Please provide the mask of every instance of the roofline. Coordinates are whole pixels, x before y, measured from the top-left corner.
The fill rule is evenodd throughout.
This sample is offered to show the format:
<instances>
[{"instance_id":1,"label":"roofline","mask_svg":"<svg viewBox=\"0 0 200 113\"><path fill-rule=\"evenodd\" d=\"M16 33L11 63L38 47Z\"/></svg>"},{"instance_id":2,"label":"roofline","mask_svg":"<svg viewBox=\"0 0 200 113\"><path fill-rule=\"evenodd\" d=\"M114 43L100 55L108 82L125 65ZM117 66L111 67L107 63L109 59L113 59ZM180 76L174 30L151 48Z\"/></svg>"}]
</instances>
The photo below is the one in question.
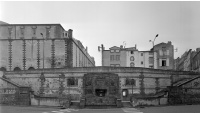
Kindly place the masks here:
<instances>
[{"instance_id":1,"label":"roofline","mask_svg":"<svg viewBox=\"0 0 200 113\"><path fill-rule=\"evenodd\" d=\"M62 29L66 31L61 24L57 23L59 24L0 24L0 26L42 26L55 25L59 25Z\"/></svg>"},{"instance_id":2,"label":"roofline","mask_svg":"<svg viewBox=\"0 0 200 113\"><path fill-rule=\"evenodd\" d=\"M200 51L196 53L192 58L196 57L199 53L200 55Z\"/></svg>"},{"instance_id":3,"label":"roofline","mask_svg":"<svg viewBox=\"0 0 200 113\"><path fill-rule=\"evenodd\" d=\"M120 49L120 51L132 51L145 52L157 52L155 51L144 51L132 50ZM102 50L105 51L111 51L109 50Z\"/></svg>"}]
</instances>

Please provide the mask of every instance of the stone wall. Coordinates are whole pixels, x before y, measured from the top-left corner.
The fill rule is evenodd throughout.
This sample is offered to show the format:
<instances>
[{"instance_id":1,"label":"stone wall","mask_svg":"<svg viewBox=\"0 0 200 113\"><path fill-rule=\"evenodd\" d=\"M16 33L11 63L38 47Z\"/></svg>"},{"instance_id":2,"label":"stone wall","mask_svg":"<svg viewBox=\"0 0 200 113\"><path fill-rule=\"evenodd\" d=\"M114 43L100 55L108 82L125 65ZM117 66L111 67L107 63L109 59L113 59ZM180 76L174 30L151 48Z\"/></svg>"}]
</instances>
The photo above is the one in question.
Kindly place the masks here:
<instances>
[{"instance_id":1,"label":"stone wall","mask_svg":"<svg viewBox=\"0 0 200 113\"><path fill-rule=\"evenodd\" d=\"M69 99L75 102L79 102L83 96L83 75L90 73L111 73L119 75L119 90L121 97L122 102L125 101L132 101L134 97L137 100L134 103L146 105L152 105L167 104L166 97L160 98L157 94L168 87L172 85L172 81L179 80L178 78L191 76L195 73L185 72L178 72L166 70L150 69L146 68L126 67L89 67L85 68L80 68L47 69L41 70L29 70L25 71L5 72L4 75L12 81L17 83L23 86L30 86L33 92L31 97L31 101L32 105L48 105L52 101L51 105L58 106L62 104L60 101L62 98ZM77 80L77 84L72 85L68 85L68 79L72 77ZM127 85L126 80L127 78L136 80L134 85ZM123 90L127 90L128 94L125 96L121 95Z\"/></svg>"},{"instance_id":2,"label":"stone wall","mask_svg":"<svg viewBox=\"0 0 200 113\"><path fill-rule=\"evenodd\" d=\"M0 104L9 105L30 105L30 88L25 86L26 87L17 84L12 81L8 80L10 79L5 78L1 72L0 74L0 100Z\"/></svg>"},{"instance_id":3,"label":"stone wall","mask_svg":"<svg viewBox=\"0 0 200 113\"><path fill-rule=\"evenodd\" d=\"M195 77L192 77L194 78L188 80L187 78L184 82L183 82L177 86L170 87L169 94L169 104L173 104L171 105L178 104L199 104L200 102L200 75L199 75Z\"/></svg>"}]
</instances>

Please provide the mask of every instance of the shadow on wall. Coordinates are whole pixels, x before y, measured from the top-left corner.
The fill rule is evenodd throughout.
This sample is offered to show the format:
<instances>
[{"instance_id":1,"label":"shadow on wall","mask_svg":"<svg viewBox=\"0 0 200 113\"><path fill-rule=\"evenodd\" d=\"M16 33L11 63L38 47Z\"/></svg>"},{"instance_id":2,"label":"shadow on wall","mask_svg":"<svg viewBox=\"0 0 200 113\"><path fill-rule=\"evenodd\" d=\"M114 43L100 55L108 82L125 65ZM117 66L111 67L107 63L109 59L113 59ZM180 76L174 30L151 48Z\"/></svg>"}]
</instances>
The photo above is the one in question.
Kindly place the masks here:
<instances>
[{"instance_id":1,"label":"shadow on wall","mask_svg":"<svg viewBox=\"0 0 200 113\"><path fill-rule=\"evenodd\" d=\"M16 67L15 66L14 71L20 71L22 70L18 67Z\"/></svg>"},{"instance_id":2,"label":"shadow on wall","mask_svg":"<svg viewBox=\"0 0 200 113\"><path fill-rule=\"evenodd\" d=\"M35 68L33 67L29 67L28 70L35 70Z\"/></svg>"},{"instance_id":3,"label":"shadow on wall","mask_svg":"<svg viewBox=\"0 0 200 113\"><path fill-rule=\"evenodd\" d=\"M1 67L0 70L1 71L6 71L6 68L5 67Z\"/></svg>"},{"instance_id":4,"label":"shadow on wall","mask_svg":"<svg viewBox=\"0 0 200 113\"><path fill-rule=\"evenodd\" d=\"M15 67L13 71L20 71L22 70L18 67ZM0 70L1 71L7 71L5 67L1 67ZM28 70L35 70L35 68L33 67L29 67Z\"/></svg>"}]
</instances>

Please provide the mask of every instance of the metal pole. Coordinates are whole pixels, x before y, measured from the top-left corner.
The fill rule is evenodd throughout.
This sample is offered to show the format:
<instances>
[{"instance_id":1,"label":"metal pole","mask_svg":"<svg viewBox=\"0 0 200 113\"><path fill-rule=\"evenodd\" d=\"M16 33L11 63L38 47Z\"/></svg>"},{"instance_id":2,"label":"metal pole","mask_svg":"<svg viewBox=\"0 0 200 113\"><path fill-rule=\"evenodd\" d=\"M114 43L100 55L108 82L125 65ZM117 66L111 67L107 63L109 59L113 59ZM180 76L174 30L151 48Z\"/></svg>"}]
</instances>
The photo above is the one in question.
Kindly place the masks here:
<instances>
[{"instance_id":1,"label":"metal pole","mask_svg":"<svg viewBox=\"0 0 200 113\"><path fill-rule=\"evenodd\" d=\"M43 38L43 71L44 69L44 57L45 57L44 53L44 49L45 45L43 33L40 33Z\"/></svg>"},{"instance_id":2,"label":"metal pole","mask_svg":"<svg viewBox=\"0 0 200 113\"><path fill-rule=\"evenodd\" d=\"M102 50L102 67L103 65L103 48Z\"/></svg>"},{"instance_id":3,"label":"metal pole","mask_svg":"<svg viewBox=\"0 0 200 113\"><path fill-rule=\"evenodd\" d=\"M43 39L43 70L44 68L44 56L45 58L44 51L45 44L44 40L44 36Z\"/></svg>"},{"instance_id":4,"label":"metal pole","mask_svg":"<svg viewBox=\"0 0 200 113\"><path fill-rule=\"evenodd\" d=\"M157 36L158 38L158 34L157 34L154 39L153 42L151 39L150 41L151 43L152 41L153 46L152 50L153 48L153 69L155 64L154 61L154 43L156 39Z\"/></svg>"},{"instance_id":5,"label":"metal pole","mask_svg":"<svg viewBox=\"0 0 200 113\"><path fill-rule=\"evenodd\" d=\"M154 61L154 43L155 39L153 42L153 69L155 69L154 64L155 66Z\"/></svg>"},{"instance_id":6,"label":"metal pole","mask_svg":"<svg viewBox=\"0 0 200 113\"><path fill-rule=\"evenodd\" d=\"M131 82L132 82L132 97L133 95L133 78Z\"/></svg>"}]
</instances>

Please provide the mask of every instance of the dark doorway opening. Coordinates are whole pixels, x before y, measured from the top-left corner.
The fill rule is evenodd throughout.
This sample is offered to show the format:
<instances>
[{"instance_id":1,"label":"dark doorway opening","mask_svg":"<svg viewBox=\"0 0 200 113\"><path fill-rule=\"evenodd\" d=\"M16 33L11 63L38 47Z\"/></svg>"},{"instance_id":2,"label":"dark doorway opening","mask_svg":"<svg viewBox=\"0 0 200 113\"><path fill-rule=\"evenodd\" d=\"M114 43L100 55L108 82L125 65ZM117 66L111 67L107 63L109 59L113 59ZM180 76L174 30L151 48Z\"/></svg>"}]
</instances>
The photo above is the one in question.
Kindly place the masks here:
<instances>
[{"instance_id":1,"label":"dark doorway opening","mask_svg":"<svg viewBox=\"0 0 200 113\"><path fill-rule=\"evenodd\" d=\"M28 70L35 70L35 68L33 67L29 67Z\"/></svg>"},{"instance_id":2,"label":"dark doorway opening","mask_svg":"<svg viewBox=\"0 0 200 113\"><path fill-rule=\"evenodd\" d=\"M5 67L1 67L0 70L1 71L6 71L6 68Z\"/></svg>"},{"instance_id":3,"label":"dark doorway opening","mask_svg":"<svg viewBox=\"0 0 200 113\"><path fill-rule=\"evenodd\" d=\"M22 70L18 67L16 67L15 66L14 71L20 71Z\"/></svg>"},{"instance_id":4,"label":"dark doorway opening","mask_svg":"<svg viewBox=\"0 0 200 113\"><path fill-rule=\"evenodd\" d=\"M107 89L96 89L95 91L96 95L100 97L104 97L106 95Z\"/></svg>"}]
</instances>

